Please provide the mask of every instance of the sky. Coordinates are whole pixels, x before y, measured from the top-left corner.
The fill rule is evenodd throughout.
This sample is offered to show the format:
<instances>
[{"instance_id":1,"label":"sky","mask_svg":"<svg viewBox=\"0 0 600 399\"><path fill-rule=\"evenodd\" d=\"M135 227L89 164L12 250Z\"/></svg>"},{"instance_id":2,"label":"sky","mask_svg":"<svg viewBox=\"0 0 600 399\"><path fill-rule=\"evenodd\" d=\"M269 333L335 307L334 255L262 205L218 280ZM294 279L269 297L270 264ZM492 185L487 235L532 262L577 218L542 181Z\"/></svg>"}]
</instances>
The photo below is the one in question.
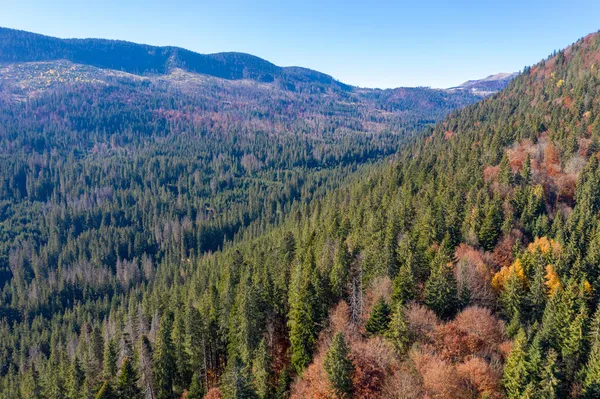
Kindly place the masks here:
<instances>
[{"instance_id":1,"label":"sky","mask_svg":"<svg viewBox=\"0 0 600 399\"><path fill-rule=\"evenodd\" d=\"M30 31L65 38L97 37L124 40L155 45L173 45L204 53L239 51L259 56L281 66L302 66L326 73L345 83L363 87L429 86L439 88L452 87L470 79L482 78L491 74L518 71L541 60L554 51L565 47L587 34L600 30L600 0L504 0L454 1L432 0L393 1L313 0L296 1L228 0L207 1L199 0L2 0L0 7L0 26Z\"/></svg>"}]
</instances>

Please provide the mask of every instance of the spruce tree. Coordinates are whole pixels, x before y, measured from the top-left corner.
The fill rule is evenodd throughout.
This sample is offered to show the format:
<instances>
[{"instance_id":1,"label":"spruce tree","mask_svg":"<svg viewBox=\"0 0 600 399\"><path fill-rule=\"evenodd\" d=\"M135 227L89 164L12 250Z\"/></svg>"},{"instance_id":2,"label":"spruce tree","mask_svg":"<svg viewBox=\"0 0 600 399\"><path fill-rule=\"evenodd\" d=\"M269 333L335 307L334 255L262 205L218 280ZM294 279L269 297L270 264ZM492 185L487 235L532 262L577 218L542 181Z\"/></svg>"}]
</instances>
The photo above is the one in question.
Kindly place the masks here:
<instances>
[{"instance_id":1,"label":"spruce tree","mask_svg":"<svg viewBox=\"0 0 600 399\"><path fill-rule=\"evenodd\" d=\"M387 330L390 319L390 310L388 305L382 296L377 301L373 307L370 317L365 326L367 333L371 335L376 335L383 334Z\"/></svg>"},{"instance_id":2,"label":"spruce tree","mask_svg":"<svg viewBox=\"0 0 600 399\"><path fill-rule=\"evenodd\" d=\"M440 317L445 318L450 318L456 313L458 305L457 286L456 281L451 269L448 264L448 258L445 256L440 256L441 250L440 250L434 260L431 274L425 285L424 292L424 303Z\"/></svg>"},{"instance_id":3,"label":"spruce tree","mask_svg":"<svg viewBox=\"0 0 600 399\"><path fill-rule=\"evenodd\" d=\"M171 332L173 323L171 314L167 313L161 317L156 341L155 349L153 355L153 371L156 399L171 399L174 397L173 388L173 383L175 378L176 366L174 355L174 349L171 337Z\"/></svg>"},{"instance_id":4,"label":"spruce tree","mask_svg":"<svg viewBox=\"0 0 600 399\"><path fill-rule=\"evenodd\" d=\"M119 399L142 399L142 393L138 385L138 375L132 361L128 356L123 361L117 380L117 394Z\"/></svg>"},{"instance_id":5,"label":"spruce tree","mask_svg":"<svg viewBox=\"0 0 600 399\"><path fill-rule=\"evenodd\" d=\"M205 390L203 386L202 380L198 373L193 373L192 379L190 387L187 394L186 399L202 399L205 394Z\"/></svg>"},{"instance_id":6,"label":"spruce tree","mask_svg":"<svg viewBox=\"0 0 600 399\"><path fill-rule=\"evenodd\" d=\"M416 295L415 288L417 284L410 266L410 261L408 261L401 266L400 267L398 273L393 281L392 298L392 303L407 303L414 299ZM410 256L412 259L412 254Z\"/></svg>"},{"instance_id":7,"label":"spruce tree","mask_svg":"<svg viewBox=\"0 0 600 399\"><path fill-rule=\"evenodd\" d=\"M527 337L524 330L522 328L517 334L514 341L512 350L506 361L504 368L503 384L506 392L507 399L515 399L520 398L525 388L528 378L528 366L526 356Z\"/></svg>"},{"instance_id":8,"label":"spruce tree","mask_svg":"<svg viewBox=\"0 0 600 399\"><path fill-rule=\"evenodd\" d=\"M112 338L106 341L103 354L103 376L105 380L110 380L116 376L117 370L117 350L115 342Z\"/></svg>"},{"instance_id":9,"label":"spruce tree","mask_svg":"<svg viewBox=\"0 0 600 399\"><path fill-rule=\"evenodd\" d=\"M268 398L271 391L271 387L269 383L270 371L270 365L271 359L269 355L266 340L263 338L259 344L258 348L256 349L252 365L252 374L254 378L254 385L256 394L260 399L264 399Z\"/></svg>"},{"instance_id":10,"label":"spruce tree","mask_svg":"<svg viewBox=\"0 0 600 399\"><path fill-rule=\"evenodd\" d=\"M245 366L239 357L234 358L229 360L225 373L223 377L221 389L223 394L223 399L253 399L258 397L253 389L250 371L246 365Z\"/></svg>"},{"instance_id":11,"label":"spruce tree","mask_svg":"<svg viewBox=\"0 0 600 399\"><path fill-rule=\"evenodd\" d=\"M118 399L113 389L111 384L107 381L105 381L95 396L94 399Z\"/></svg>"},{"instance_id":12,"label":"spruce tree","mask_svg":"<svg viewBox=\"0 0 600 399\"><path fill-rule=\"evenodd\" d=\"M583 390L585 398L595 398L600 397L600 305L599 305L592 320L588 337L588 344L590 348L590 352L586 364L583 369Z\"/></svg>"},{"instance_id":13,"label":"spruce tree","mask_svg":"<svg viewBox=\"0 0 600 399\"><path fill-rule=\"evenodd\" d=\"M350 266L350 255L348 251L346 243L343 239L339 239L335 254L334 262L330 274L331 289L334 296L338 298L342 297L346 289Z\"/></svg>"},{"instance_id":14,"label":"spruce tree","mask_svg":"<svg viewBox=\"0 0 600 399\"><path fill-rule=\"evenodd\" d=\"M324 367L331 387L338 397L343 398L350 397L352 393L352 378L355 368L349 357L350 351L342 333L337 333L334 336L330 346L325 356L324 363Z\"/></svg>"},{"instance_id":15,"label":"spruce tree","mask_svg":"<svg viewBox=\"0 0 600 399\"><path fill-rule=\"evenodd\" d=\"M408 326L402 303L398 303L396 306L391 318L386 336L393 344L398 354L403 355L407 352L410 342L408 334Z\"/></svg>"},{"instance_id":16,"label":"spruce tree","mask_svg":"<svg viewBox=\"0 0 600 399\"><path fill-rule=\"evenodd\" d=\"M544 367L541 373L541 380L539 384L540 389L537 397L541 399L556 399L558 396L558 388L560 381L557 375L557 353L551 348L546 355Z\"/></svg>"}]
</instances>

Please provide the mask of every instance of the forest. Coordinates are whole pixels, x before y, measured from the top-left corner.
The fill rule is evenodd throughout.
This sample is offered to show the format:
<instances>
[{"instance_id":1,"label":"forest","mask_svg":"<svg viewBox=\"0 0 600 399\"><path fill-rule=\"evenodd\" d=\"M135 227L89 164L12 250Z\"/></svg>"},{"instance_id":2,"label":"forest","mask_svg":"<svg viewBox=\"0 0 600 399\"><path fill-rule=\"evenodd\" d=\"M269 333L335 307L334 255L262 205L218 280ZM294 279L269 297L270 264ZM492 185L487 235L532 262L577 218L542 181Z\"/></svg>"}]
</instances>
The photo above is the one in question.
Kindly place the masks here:
<instances>
[{"instance_id":1,"label":"forest","mask_svg":"<svg viewBox=\"0 0 600 399\"><path fill-rule=\"evenodd\" d=\"M359 92L296 82L293 90L279 82L250 84L212 81L183 86L163 78L106 78L104 83L55 85L34 95L6 81L0 115L0 398L156 398L596 398L600 387L600 34L591 34L522 72L503 91L469 106L470 101L407 110L407 96L433 104L425 89Z\"/></svg>"}]
</instances>

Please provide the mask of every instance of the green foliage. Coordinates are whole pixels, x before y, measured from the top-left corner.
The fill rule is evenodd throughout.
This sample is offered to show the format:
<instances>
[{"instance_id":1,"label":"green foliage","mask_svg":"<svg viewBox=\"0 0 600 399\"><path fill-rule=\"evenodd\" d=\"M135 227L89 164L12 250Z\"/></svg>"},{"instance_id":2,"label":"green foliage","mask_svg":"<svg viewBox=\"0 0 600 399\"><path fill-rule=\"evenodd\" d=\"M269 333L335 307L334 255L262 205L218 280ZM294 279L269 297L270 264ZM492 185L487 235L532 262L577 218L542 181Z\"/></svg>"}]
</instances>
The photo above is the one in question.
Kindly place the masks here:
<instances>
[{"instance_id":1,"label":"green foliage","mask_svg":"<svg viewBox=\"0 0 600 399\"><path fill-rule=\"evenodd\" d=\"M156 399L169 399L174 398L173 385L176 375L177 368L174 353L175 349L171 337L171 332L173 325L172 315L167 313L162 315L157 335L155 349L153 355L153 371Z\"/></svg>"},{"instance_id":2,"label":"green foliage","mask_svg":"<svg viewBox=\"0 0 600 399\"><path fill-rule=\"evenodd\" d=\"M398 303L395 307L391 317L386 336L392 343L398 354L403 355L409 350L410 342L408 326L402 303Z\"/></svg>"},{"instance_id":3,"label":"green foliage","mask_svg":"<svg viewBox=\"0 0 600 399\"><path fill-rule=\"evenodd\" d=\"M503 382L506 393L508 399L520 398L525 389L528 378L528 365L525 351L527 343L527 338L524 330L520 330L515 338L512 350L506 361L504 368L504 373Z\"/></svg>"},{"instance_id":4,"label":"green foliage","mask_svg":"<svg viewBox=\"0 0 600 399\"><path fill-rule=\"evenodd\" d=\"M352 378L355 368L349 357L350 352L342 333L336 333L333 338L330 346L325 356L323 365L332 388L338 397L342 398L351 396L353 388L352 385Z\"/></svg>"},{"instance_id":5,"label":"green foliage","mask_svg":"<svg viewBox=\"0 0 600 399\"><path fill-rule=\"evenodd\" d=\"M141 399L143 396L138 384L138 376L131 359L127 357L123 360L117 380L117 386L116 388L118 399Z\"/></svg>"},{"instance_id":6,"label":"green foliage","mask_svg":"<svg viewBox=\"0 0 600 399\"><path fill-rule=\"evenodd\" d=\"M390 321L390 309L384 298L380 297L374 305L369 318L365 326L367 333L371 335L380 335L386 332L388 328Z\"/></svg>"},{"instance_id":7,"label":"green foliage","mask_svg":"<svg viewBox=\"0 0 600 399\"><path fill-rule=\"evenodd\" d=\"M448 262L448 256L443 253L443 248L441 248L433 261L431 274L425 285L424 294L424 303L439 316L443 318L448 318L453 316L458 309L458 297L456 281Z\"/></svg>"}]
</instances>

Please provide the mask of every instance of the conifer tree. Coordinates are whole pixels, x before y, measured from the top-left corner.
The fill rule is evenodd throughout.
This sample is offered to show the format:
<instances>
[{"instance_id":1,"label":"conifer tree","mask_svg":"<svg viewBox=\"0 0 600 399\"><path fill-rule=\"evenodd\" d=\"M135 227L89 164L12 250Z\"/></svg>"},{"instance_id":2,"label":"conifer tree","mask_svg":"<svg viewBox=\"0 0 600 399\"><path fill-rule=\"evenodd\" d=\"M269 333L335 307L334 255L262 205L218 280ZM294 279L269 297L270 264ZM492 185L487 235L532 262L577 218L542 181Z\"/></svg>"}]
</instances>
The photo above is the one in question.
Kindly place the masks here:
<instances>
[{"instance_id":1,"label":"conifer tree","mask_svg":"<svg viewBox=\"0 0 600 399\"><path fill-rule=\"evenodd\" d=\"M433 262L432 271L430 276L425 285L424 292L424 301L427 306L436 313L439 317L446 318L452 317L456 313L458 304L457 287L456 281L449 265L447 256L442 255L442 249L440 249Z\"/></svg>"},{"instance_id":2,"label":"conifer tree","mask_svg":"<svg viewBox=\"0 0 600 399\"><path fill-rule=\"evenodd\" d=\"M314 293L311 284L304 283L301 273L301 266L298 265L294 274L290 297L290 309L288 317L289 336L291 347L291 361L297 373L301 373L304 368L310 363L317 337L315 314L316 312L313 307Z\"/></svg>"},{"instance_id":3,"label":"conifer tree","mask_svg":"<svg viewBox=\"0 0 600 399\"><path fill-rule=\"evenodd\" d=\"M132 361L128 356L123 361L117 380L117 394L119 399L142 399L142 394L138 384L138 376Z\"/></svg>"},{"instance_id":4,"label":"conifer tree","mask_svg":"<svg viewBox=\"0 0 600 399\"><path fill-rule=\"evenodd\" d=\"M386 336L393 344L398 354L402 355L407 352L410 342L408 334L408 326L402 303L398 303L396 306L391 318Z\"/></svg>"},{"instance_id":5,"label":"conifer tree","mask_svg":"<svg viewBox=\"0 0 600 399\"><path fill-rule=\"evenodd\" d=\"M590 352L586 364L583 369L583 390L585 398L593 398L600 397L600 305L599 305L592 320L588 337L588 344L590 348Z\"/></svg>"},{"instance_id":6,"label":"conifer tree","mask_svg":"<svg viewBox=\"0 0 600 399\"><path fill-rule=\"evenodd\" d=\"M254 386L257 396L261 399L268 398L271 391L271 387L269 383L270 371L270 362L271 360L268 351L266 340L263 338L256 349L252 365L252 374L254 378Z\"/></svg>"},{"instance_id":7,"label":"conifer tree","mask_svg":"<svg viewBox=\"0 0 600 399\"><path fill-rule=\"evenodd\" d=\"M117 397L113 389L111 384L107 381L105 381L95 396L94 399L117 399Z\"/></svg>"},{"instance_id":8,"label":"conifer tree","mask_svg":"<svg viewBox=\"0 0 600 399\"><path fill-rule=\"evenodd\" d=\"M527 344L527 338L524 330L522 328L516 335L511 352L506 361L504 368L503 384L506 392L507 399L515 399L520 398L525 388L528 378L526 353L525 349Z\"/></svg>"},{"instance_id":9,"label":"conifer tree","mask_svg":"<svg viewBox=\"0 0 600 399\"><path fill-rule=\"evenodd\" d=\"M253 399L258 397L253 389L250 372L247 366L246 367L238 356L229 360L223 379L221 388L223 395L223 399Z\"/></svg>"},{"instance_id":10,"label":"conifer tree","mask_svg":"<svg viewBox=\"0 0 600 399\"><path fill-rule=\"evenodd\" d=\"M346 288L349 273L350 263L350 255L348 252L347 245L343 239L339 239L335 254L334 262L330 274L331 289L334 296L338 298L342 297Z\"/></svg>"},{"instance_id":11,"label":"conifer tree","mask_svg":"<svg viewBox=\"0 0 600 399\"><path fill-rule=\"evenodd\" d=\"M105 380L110 380L116 376L117 370L117 350L115 341L112 338L106 341L103 354L103 376Z\"/></svg>"},{"instance_id":12,"label":"conifer tree","mask_svg":"<svg viewBox=\"0 0 600 399\"><path fill-rule=\"evenodd\" d=\"M205 390L201 378L198 373L193 373L192 379L190 387L188 391L186 399L202 399L205 394Z\"/></svg>"},{"instance_id":13,"label":"conifer tree","mask_svg":"<svg viewBox=\"0 0 600 399\"><path fill-rule=\"evenodd\" d=\"M174 349L171 337L171 332L173 323L171 314L167 313L161 317L157 335L155 349L153 355L153 373L156 399L171 399L174 397L173 388L173 383L175 378L176 368L174 353Z\"/></svg>"},{"instance_id":14,"label":"conifer tree","mask_svg":"<svg viewBox=\"0 0 600 399\"><path fill-rule=\"evenodd\" d=\"M558 398L558 388L560 380L557 375L557 353L551 348L546 355L544 367L541 373L541 380L539 384L540 389L537 397L541 399L554 399Z\"/></svg>"},{"instance_id":15,"label":"conifer tree","mask_svg":"<svg viewBox=\"0 0 600 399\"><path fill-rule=\"evenodd\" d=\"M324 358L324 367L331 387L338 397L343 398L350 397L352 393L352 378L355 368L349 357L350 351L347 345L344 337L342 333L336 333Z\"/></svg>"},{"instance_id":16,"label":"conifer tree","mask_svg":"<svg viewBox=\"0 0 600 399\"><path fill-rule=\"evenodd\" d=\"M290 386L292 382L292 379L286 367L281 372L278 379L277 386L275 393L275 399L288 399L290 395Z\"/></svg>"},{"instance_id":17,"label":"conifer tree","mask_svg":"<svg viewBox=\"0 0 600 399\"><path fill-rule=\"evenodd\" d=\"M365 326L367 333L371 335L376 335L383 334L387 330L390 319L390 310L388 305L382 296L377 301L373 307L370 317Z\"/></svg>"},{"instance_id":18,"label":"conifer tree","mask_svg":"<svg viewBox=\"0 0 600 399\"><path fill-rule=\"evenodd\" d=\"M71 367L67 381L67 390L69 399L78 399L82 397L82 385L84 384L85 376L84 370L82 369L81 364L77 357L72 361Z\"/></svg>"},{"instance_id":19,"label":"conifer tree","mask_svg":"<svg viewBox=\"0 0 600 399\"><path fill-rule=\"evenodd\" d=\"M398 273L394 279L393 282L392 299L393 303L407 303L414 299L416 295L415 291L416 283L409 261L400 267ZM410 255L411 259L412 255Z\"/></svg>"}]
</instances>

